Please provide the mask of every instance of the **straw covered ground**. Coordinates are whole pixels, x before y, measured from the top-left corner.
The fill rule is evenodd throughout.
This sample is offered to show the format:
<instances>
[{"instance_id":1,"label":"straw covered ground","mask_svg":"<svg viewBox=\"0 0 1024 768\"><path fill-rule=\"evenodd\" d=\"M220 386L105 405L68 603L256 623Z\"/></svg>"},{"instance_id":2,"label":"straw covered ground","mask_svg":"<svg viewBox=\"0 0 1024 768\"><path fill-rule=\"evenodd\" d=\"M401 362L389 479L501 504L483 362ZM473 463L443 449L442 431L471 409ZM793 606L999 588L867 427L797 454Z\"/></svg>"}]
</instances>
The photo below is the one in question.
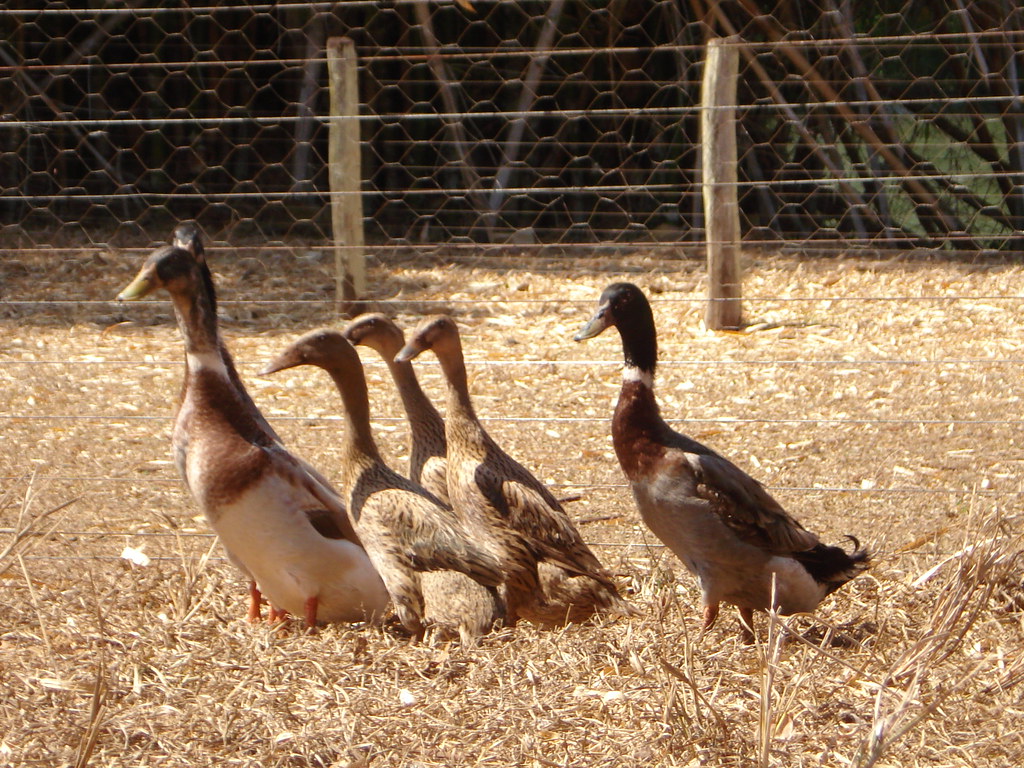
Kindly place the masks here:
<instances>
[{"instance_id":1,"label":"straw covered ground","mask_svg":"<svg viewBox=\"0 0 1024 768\"><path fill-rule=\"evenodd\" d=\"M475 646L415 644L392 628L330 626L313 635L245 623L245 582L223 557L174 473L169 450L170 420L181 376L180 340L165 297L136 306L108 302L134 274L142 254L101 249L0 254L0 764L54 766L819 766L1003 766L1024 764L1024 659L1020 457L1023 270L1015 265L751 256L745 280L747 331L713 334L701 329L701 263L638 252L575 260L497 254L486 258L395 256L371 266L371 302L408 328L426 313L449 311L463 330L475 403L497 441L562 495L580 494L568 510L643 616L545 631L526 625L496 632ZM805 617L758 620L758 644L740 645L733 610L701 637L697 590L681 566L641 526L611 450L608 421L619 383L621 346L612 332L582 345L571 342L605 285L620 278L635 281L651 295L661 336L660 400L676 427L721 451L766 484L793 514L832 543L852 533L876 553L874 568ZM222 329L254 398L292 447L329 475L337 458L339 402L326 377L300 368L263 381L255 373L281 346L313 326L333 323L331 266L325 254L299 249L211 253L222 306ZM404 467L405 428L384 365L364 354L379 442L397 467ZM440 396L439 371L433 357L416 363L429 394Z\"/></svg>"}]
</instances>

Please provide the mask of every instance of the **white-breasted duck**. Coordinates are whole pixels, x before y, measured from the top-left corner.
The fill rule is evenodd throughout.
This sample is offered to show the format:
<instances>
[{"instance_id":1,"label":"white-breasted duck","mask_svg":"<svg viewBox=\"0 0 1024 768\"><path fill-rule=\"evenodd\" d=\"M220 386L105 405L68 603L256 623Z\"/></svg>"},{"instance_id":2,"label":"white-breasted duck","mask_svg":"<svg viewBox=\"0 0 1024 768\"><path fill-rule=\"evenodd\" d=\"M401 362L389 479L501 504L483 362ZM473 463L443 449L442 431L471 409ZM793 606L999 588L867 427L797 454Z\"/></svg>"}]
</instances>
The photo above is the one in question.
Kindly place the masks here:
<instances>
[{"instance_id":1,"label":"white-breasted duck","mask_svg":"<svg viewBox=\"0 0 1024 768\"><path fill-rule=\"evenodd\" d=\"M341 333L322 328L303 335L280 354L262 371L263 375L302 365L314 365L328 372L342 397L346 422L338 483L360 538L388 588L404 627L418 635L427 627L436 626L443 631L458 630L464 640L490 630L505 611L496 587L505 579L498 560L474 541L476 534L452 510L418 484L390 469L381 457L371 431L367 384L357 352ZM427 576L431 571L448 574L437 578Z\"/></svg>"},{"instance_id":2,"label":"white-breasted duck","mask_svg":"<svg viewBox=\"0 0 1024 768\"><path fill-rule=\"evenodd\" d=\"M404 332L390 319L381 313L359 315L343 329L342 334L355 346L366 346L376 351L387 364L402 402L410 428L408 476L447 504L449 500L447 485L447 447L444 421L419 384L411 362L394 360L405 344Z\"/></svg>"},{"instance_id":3,"label":"white-breasted duck","mask_svg":"<svg viewBox=\"0 0 1024 768\"><path fill-rule=\"evenodd\" d=\"M202 251L171 245L152 252L133 281L117 297L122 301L138 300L162 288L170 294L185 348L185 374L172 436L176 464L189 491L229 555L255 583L251 587L250 619L258 618L261 591L268 598L274 613L284 611L303 616L310 627L322 621L362 621L380 618L388 605L388 592L360 543L338 495L281 444L246 393L220 338L213 281Z\"/></svg>"},{"instance_id":4,"label":"white-breasted duck","mask_svg":"<svg viewBox=\"0 0 1024 768\"><path fill-rule=\"evenodd\" d=\"M276 432L258 408L241 381L229 349L221 338L220 351L228 375L243 405L266 433L279 443L280 439ZM185 221L178 224L172 234L171 246L187 250L198 263L206 265L204 238L197 222ZM314 526L325 535L332 538L343 538L330 518L324 511L310 509L308 513ZM249 588L250 598L248 617L251 622L259 621L261 617L261 595L254 579L250 576ZM300 457L296 456L296 460L320 483L326 486L331 485L318 470ZM207 268L204 287L211 299L216 316L216 298L211 278ZM227 549L227 557L244 573L246 567ZM284 616L271 604L269 618L274 621Z\"/></svg>"},{"instance_id":5,"label":"white-breasted duck","mask_svg":"<svg viewBox=\"0 0 1024 768\"><path fill-rule=\"evenodd\" d=\"M510 624L521 618L549 627L587 619L598 611L630 616L637 612L621 598L612 579L582 538L554 495L525 468L502 450L481 425L472 406L458 327L449 316L424 319L396 359L405 362L431 348L439 359L447 385L446 435L448 450L448 490L453 507L467 519L484 526L491 550L500 557L506 576L505 594Z\"/></svg>"},{"instance_id":6,"label":"white-breasted duck","mask_svg":"<svg viewBox=\"0 0 1024 768\"><path fill-rule=\"evenodd\" d=\"M739 607L742 640L752 643L753 611L775 608L782 614L813 611L824 598L868 567L869 555L853 537L853 552L825 544L788 514L758 481L709 448L675 431L663 420L653 391L657 354L657 339L652 310L642 290L630 283L613 283L602 292L596 314L575 336L576 341L593 338L614 325L620 334L625 360L622 386L612 421L612 442L644 523L697 577L702 594L704 629L713 625L722 601Z\"/></svg>"}]
</instances>

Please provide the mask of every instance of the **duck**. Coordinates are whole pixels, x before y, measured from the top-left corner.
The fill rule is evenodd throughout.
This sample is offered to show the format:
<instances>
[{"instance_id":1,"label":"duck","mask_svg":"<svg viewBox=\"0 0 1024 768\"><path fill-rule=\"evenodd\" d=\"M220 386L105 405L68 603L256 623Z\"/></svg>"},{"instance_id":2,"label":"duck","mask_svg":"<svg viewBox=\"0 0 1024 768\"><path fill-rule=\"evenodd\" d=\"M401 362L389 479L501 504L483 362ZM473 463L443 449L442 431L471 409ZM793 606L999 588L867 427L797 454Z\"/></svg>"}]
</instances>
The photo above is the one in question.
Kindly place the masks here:
<instances>
[{"instance_id":1,"label":"duck","mask_svg":"<svg viewBox=\"0 0 1024 768\"><path fill-rule=\"evenodd\" d=\"M753 643L753 612L773 609L784 615L814 611L823 599L868 568L871 554L851 535L852 551L824 544L785 510L758 481L712 449L672 429L661 416L654 389L657 354L657 336L652 309L642 290L632 283L619 282L609 285L601 294L597 311L573 338L578 342L596 337L611 326L619 330L624 356L623 380L611 425L613 447L644 524L671 550L698 581L702 599L704 632L713 626L723 601L739 609L741 640Z\"/></svg>"},{"instance_id":2,"label":"duck","mask_svg":"<svg viewBox=\"0 0 1024 768\"><path fill-rule=\"evenodd\" d=\"M116 297L121 301L138 301L161 289L169 293L185 349L185 370L182 388L175 411L172 441L175 463L187 489L231 559L251 579L249 620L258 620L263 595L271 605L271 618L302 615L309 629L326 622L380 621L389 603L388 592L361 543L337 492L318 474L310 473L309 465L287 450L246 392L218 330L214 282L202 250L175 236L169 246L159 247L149 255L133 280Z\"/></svg>"},{"instance_id":3,"label":"duck","mask_svg":"<svg viewBox=\"0 0 1024 768\"><path fill-rule=\"evenodd\" d=\"M482 426L472 404L458 327L450 316L425 317L395 358L400 362L410 361L428 350L433 350L440 363L447 387L445 430L447 445L447 485L452 506L467 519L476 522L486 534L485 541L502 562L506 580L504 589L508 624L524 619L544 627L583 621L600 612L612 615L636 615L636 610L621 597L612 578L581 537L568 515L548 489L526 468L502 450Z\"/></svg>"},{"instance_id":4,"label":"duck","mask_svg":"<svg viewBox=\"0 0 1024 768\"><path fill-rule=\"evenodd\" d=\"M386 363L397 388L409 425L409 446L408 477L425 488L445 504L450 502L447 485L447 445L443 418L421 388L411 362L394 360L405 344L404 333L392 319L380 313L367 313L354 318L342 331L343 336L355 347L366 346L376 351Z\"/></svg>"},{"instance_id":5,"label":"duck","mask_svg":"<svg viewBox=\"0 0 1024 768\"><path fill-rule=\"evenodd\" d=\"M277 443L283 446L281 439L252 399L242 382L228 347L221 338L220 353L229 377L244 408ZM179 223L172 232L171 245L188 251L199 264L206 265L205 244L202 231L195 220L188 220ZM321 510L311 509L306 511L311 522L322 534L331 538L344 538L328 514ZM249 579L249 606L247 617L250 622L258 622L261 618L262 596L255 580ZM296 456L296 460L322 485L329 486L329 482L318 470L300 457ZM204 289L210 298L216 316L216 298L211 275L207 268L204 277ZM268 617L270 621L285 620L288 612L279 610L271 604ZM245 573L245 567L229 550L225 550L229 560Z\"/></svg>"},{"instance_id":6,"label":"duck","mask_svg":"<svg viewBox=\"0 0 1024 768\"><path fill-rule=\"evenodd\" d=\"M366 346L376 351L387 364L403 405L409 425L409 446L408 477L425 488L445 505L450 506L447 484L447 445L443 418L421 388L411 362L393 359L405 344L404 333L392 319L381 313L367 313L356 317L345 326L341 334L355 347ZM506 615L504 601L495 590L483 587L461 573L441 570L423 572L420 577L424 599L424 611L437 636L444 639L454 626L463 645L474 645L479 637L504 622Z\"/></svg>"},{"instance_id":7,"label":"duck","mask_svg":"<svg viewBox=\"0 0 1024 768\"><path fill-rule=\"evenodd\" d=\"M487 631L504 616L504 604L496 589L506 578L496 557L476 543L476 533L445 504L421 486L390 468L381 456L371 431L368 388L357 351L340 332L327 328L311 331L294 341L263 369L262 376L303 365L318 366L331 376L343 400L345 425L338 483L356 529L393 599L400 622L410 633L422 637L427 629L456 630L465 642Z\"/></svg>"}]
</instances>

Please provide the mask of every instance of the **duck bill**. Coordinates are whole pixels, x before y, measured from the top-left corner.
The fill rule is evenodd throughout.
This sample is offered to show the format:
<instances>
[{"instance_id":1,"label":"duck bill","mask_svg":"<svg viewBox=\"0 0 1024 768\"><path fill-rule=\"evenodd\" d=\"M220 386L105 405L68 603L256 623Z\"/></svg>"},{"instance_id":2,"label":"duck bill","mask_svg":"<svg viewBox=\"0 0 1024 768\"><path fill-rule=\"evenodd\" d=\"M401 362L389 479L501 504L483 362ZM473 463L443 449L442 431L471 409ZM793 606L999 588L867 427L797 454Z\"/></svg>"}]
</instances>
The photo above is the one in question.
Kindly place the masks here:
<instances>
[{"instance_id":1,"label":"duck bill","mask_svg":"<svg viewBox=\"0 0 1024 768\"><path fill-rule=\"evenodd\" d=\"M423 351L413 344L411 343L407 343L402 348L394 357L394 362L408 362L414 359Z\"/></svg>"},{"instance_id":2,"label":"duck bill","mask_svg":"<svg viewBox=\"0 0 1024 768\"><path fill-rule=\"evenodd\" d=\"M575 341L579 342L596 337L609 327L611 323L608 318L608 314L603 306L598 311L590 321L573 337Z\"/></svg>"},{"instance_id":3,"label":"duck bill","mask_svg":"<svg viewBox=\"0 0 1024 768\"><path fill-rule=\"evenodd\" d=\"M131 283L120 292L116 298L119 301L134 301L143 298L151 293L157 286L146 270L138 274Z\"/></svg>"},{"instance_id":4,"label":"duck bill","mask_svg":"<svg viewBox=\"0 0 1024 768\"><path fill-rule=\"evenodd\" d=\"M285 352L272 360L259 371L257 375L263 377L300 365L300 361L298 361L289 353Z\"/></svg>"}]
</instances>

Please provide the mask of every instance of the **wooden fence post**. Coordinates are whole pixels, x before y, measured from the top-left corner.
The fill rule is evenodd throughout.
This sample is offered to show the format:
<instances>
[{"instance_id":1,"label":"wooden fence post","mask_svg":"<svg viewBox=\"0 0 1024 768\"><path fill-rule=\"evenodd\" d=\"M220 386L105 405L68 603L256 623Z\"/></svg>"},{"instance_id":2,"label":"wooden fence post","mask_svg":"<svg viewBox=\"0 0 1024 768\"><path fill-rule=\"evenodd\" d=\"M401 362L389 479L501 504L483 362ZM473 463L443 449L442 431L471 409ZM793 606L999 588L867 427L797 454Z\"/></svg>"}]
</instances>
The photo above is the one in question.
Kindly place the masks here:
<instances>
[{"instance_id":1,"label":"wooden fence post","mask_svg":"<svg viewBox=\"0 0 1024 768\"><path fill-rule=\"evenodd\" d=\"M739 329L742 323L740 252L741 236L739 222L735 113L739 55L738 36L708 40L702 88L701 124L702 158L702 185L708 269L709 299L705 315L706 326L712 330Z\"/></svg>"},{"instance_id":2,"label":"wooden fence post","mask_svg":"<svg viewBox=\"0 0 1024 768\"><path fill-rule=\"evenodd\" d=\"M336 309L339 314L347 313L366 291L366 278L362 202L360 192L361 181L359 107L356 54L353 41L346 37L330 37L326 44L330 98L330 114L328 155L332 232L335 249L336 287Z\"/></svg>"}]
</instances>

